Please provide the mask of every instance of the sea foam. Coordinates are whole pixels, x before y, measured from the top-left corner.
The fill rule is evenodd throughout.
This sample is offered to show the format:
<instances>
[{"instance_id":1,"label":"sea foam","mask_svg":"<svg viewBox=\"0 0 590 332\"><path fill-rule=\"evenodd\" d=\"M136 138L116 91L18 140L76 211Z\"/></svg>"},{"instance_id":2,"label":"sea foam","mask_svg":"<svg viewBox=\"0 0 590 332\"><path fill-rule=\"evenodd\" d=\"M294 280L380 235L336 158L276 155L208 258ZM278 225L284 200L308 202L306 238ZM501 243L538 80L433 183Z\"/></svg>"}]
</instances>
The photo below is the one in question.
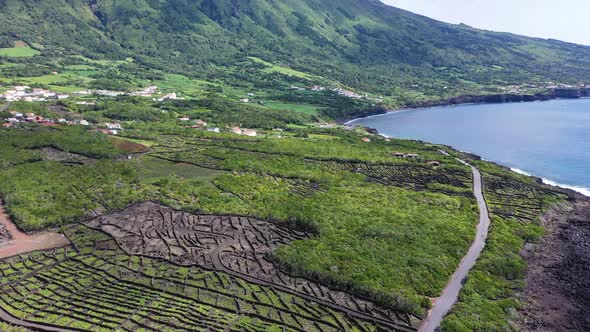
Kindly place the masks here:
<instances>
[{"instance_id":1,"label":"sea foam","mask_svg":"<svg viewBox=\"0 0 590 332\"><path fill-rule=\"evenodd\" d=\"M541 178L543 182L544 183L548 185L555 186L567 189L570 189L589 197L590 197L590 188L586 188L578 186L563 184L557 182L549 179L543 178ZM519 174L525 175L528 176L534 176L534 175L528 172L515 168L511 168L511 170Z\"/></svg>"}]
</instances>

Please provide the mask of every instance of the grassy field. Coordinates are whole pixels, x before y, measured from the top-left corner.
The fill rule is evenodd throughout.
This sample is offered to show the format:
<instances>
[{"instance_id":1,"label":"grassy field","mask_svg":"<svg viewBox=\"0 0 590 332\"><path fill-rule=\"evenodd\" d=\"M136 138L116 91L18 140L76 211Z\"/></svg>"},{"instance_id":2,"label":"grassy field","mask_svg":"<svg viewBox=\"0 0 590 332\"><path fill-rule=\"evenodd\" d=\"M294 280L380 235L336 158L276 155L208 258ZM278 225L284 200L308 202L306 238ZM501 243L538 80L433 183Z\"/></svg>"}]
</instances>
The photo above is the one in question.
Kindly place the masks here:
<instances>
[{"instance_id":1,"label":"grassy field","mask_svg":"<svg viewBox=\"0 0 590 332\"><path fill-rule=\"evenodd\" d=\"M292 76L309 80L311 81L314 80L322 79L321 77L313 75L299 71L289 68L275 65L271 63L255 57L247 57L253 61L262 64L266 66L263 70L263 72L270 73L278 73L289 76Z\"/></svg>"},{"instance_id":2,"label":"grassy field","mask_svg":"<svg viewBox=\"0 0 590 332\"><path fill-rule=\"evenodd\" d=\"M93 79L89 77L89 76L97 72L93 71L86 71L72 71L60 73L53 75L54 74L40 76L30 77L26 77L18 78L19 82L27 84L53 85L55 84L79 82L80 86L82 86L86 83L91 82Z\"/></svg>"},{"instance_id":3,"label":"grassy field","mask_svg":"<svg viewBox=\"0 0 590 332\"><path fill-rule=\"evenodd\" d=\"M211 182L218 177L227 173L224 171L209 169L186 163L177 163L169 161L148 156L143 156L130 161L130 164L136 169L141 180L150 183L164 179L170 176L174 176L186 179L194 179Z\"/></svg>"},{"instance_id":4,"label":"grassy field","mask_svg":"<svg viewBox=\"0 0 590 332\"><path fill-rule=\"evenodd\" d=\"M39 54L42 53L28 46L24 47L2 48L0 48L0 56L11 57L16 57L14 58L23 57L31 57Z\"/></svg>"},{"instance_id":5,"label":"grassy field","mask_svg":"<svg viewBox=\"0 0 590 332\"><path fill-rule=\"evenodd\" d=\"M318 107L313 105L300 104L296 104L284 103L272 101L267 101L264 105L269 108L273 109L282 110L290 110L304 113L312 115L316 115Z\"/></svg>"}]
</instances>

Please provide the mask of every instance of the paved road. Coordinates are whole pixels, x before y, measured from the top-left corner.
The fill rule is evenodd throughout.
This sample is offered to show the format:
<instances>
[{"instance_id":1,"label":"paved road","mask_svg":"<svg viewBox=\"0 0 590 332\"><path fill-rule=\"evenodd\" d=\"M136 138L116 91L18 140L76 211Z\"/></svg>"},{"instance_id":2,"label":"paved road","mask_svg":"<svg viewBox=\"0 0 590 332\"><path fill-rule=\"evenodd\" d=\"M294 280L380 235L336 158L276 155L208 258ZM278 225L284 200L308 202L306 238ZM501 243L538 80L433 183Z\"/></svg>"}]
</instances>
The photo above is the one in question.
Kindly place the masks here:
<instances>
[{"instance_id":1,"label":"paved road","mask_svg":"<svg viewBox=\"0 0 590 332\"><path fill-rule=\"evenodd\" d=\"M481 174L478 169L461 160L457 159L460 162L472 168L474 183L474 193L476 198L480 213L479 223L477 227L476 237L465 257L462 260L459 266L452 276L449 282L441 295L435 302L427 317L422 323L418 331L421 332L433 332L438 331L444 317L451 309L458 298L459 293L463 285L463 281L467 276L470 269L474 266L484 247L487 238L490 222L487 206L482 191L482 179Z\"/></svg>"}]
</instances>

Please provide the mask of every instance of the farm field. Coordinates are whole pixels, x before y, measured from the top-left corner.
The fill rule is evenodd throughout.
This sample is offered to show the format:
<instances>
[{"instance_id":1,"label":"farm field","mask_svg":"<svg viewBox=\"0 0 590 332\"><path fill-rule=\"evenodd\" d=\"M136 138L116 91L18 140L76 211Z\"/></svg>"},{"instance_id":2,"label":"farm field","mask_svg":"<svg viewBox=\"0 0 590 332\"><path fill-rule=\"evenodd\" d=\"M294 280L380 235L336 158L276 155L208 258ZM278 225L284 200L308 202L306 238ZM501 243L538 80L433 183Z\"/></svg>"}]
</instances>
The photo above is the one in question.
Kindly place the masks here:
<instances>
[{"instance_id":1,"label":"farm field","mask_svg":"<svg viewBox=\"0 0 590 332\"><path fill-rule=\"evenodd\" d=\"M161 329L169 320L156 317L150 322L129 312L106 319L104 309L95 309L79 302L83 288L91 291L99 278L105 282L92 292L101 293L107 284L114 284L122 291L131 287L124 268L120 272L106 266L121 265L118 259L148 261L156 271L184 270L213 271L240 284L272 290L269 296L279 309L256 309L247 315L238 312L249 305L223 298L198 302L214 321L203 329L221 325L240 326L241 322L270 329L273 324L288 330L413 331L423 312L424 298L439 291L468 244L476 214L468 191L470 180L466 169L429 147L413 142L376 142L368 146L356 134L337 131L321 131L305 139L285 132L286 138L251 138L197 131L157 136L149 148L122 138L106 139L84 131L35 129L12 134L3 143L9 163L3 175L2 191L7 192L7 205L19 225L33 230L59 225L72 244L54 251L24 255L7 259L2 271L16 270L46 256L56 257L61 275L77 270L96 276L88 280L76 278L82 284L47 286L49 275L26 271L32 279L21 285L27 289L42 288L25 299L7 289L15 300L0 307L22 320L80 329L99 330L121 325L132 330L145 325ZM96 265L82 267L80 261L92 259L78 254L95 255L108 242L109 253ZM401 257L395 253L407 249L409 241L420 247L431 246L432 256L417 249L411 256ZM310 319L291 306L299 301L308 309L312 301L320 306ZM391 153L398 151L417 152L425 158L413 161L396 159ZM70 304L44 308L42 294L49 298L59 298ZM447 165L435 169L424 163L436 157ZM408 235L407 239L390 240L392 228ZM448 241L436 243L429 240L437 233L448 234ZM67 319L55 319L57 308L68 308ZM92 310L94 319L80 319L80 311ZM156 281L149 273L136 289ZM86 234L94 240L83 244L75 234ZM158 290L183 289L188 286L171 284ZM236 290L236 294L252 301L258 297ZM34 176L25 179L14 175L28 170ZM15 304L40 302L39 306L27 308ZM425 269L438 259L437 272ZM187 321L186 325L172 328L198 327L194 321ZM157 307L174 308L174 303L158 303ZM413 177L419 186L410 185L406 177ZM426 261L422 268L415 266L418 259ZM367 270L369 274L357 275L355 270ZM140 132L132 132L141 143ZM232 306L219 309L222 302Z\"/></svg>"},{"instance_id":2,"label":"farm field","mask_svg":"<svg viewBox=\"0 0 590 332\"><path fill-rule=\"evenodd\" d=\"M590 202L573 193L444 145L401 139L404 126L396 117L390 134L349 121L394 111L435 106L443 114L447 105L579 98L590 95L590 46L479 29L463 24L449 24L386 5L384 0L228 0L172 1L100 0L0 0L0 315L0 332L46 331L57 332L150 331L257 332L433 332L438 326L444 332L522 332L547 330L551 319L562 329L590 331L588 288ZM539 145L552 151L543 155L558 163L574 152L550 144L557 135L546 134ZM421 121L416 125L432 134L441 123ZM561 105L553 125L570 119ZM525 134L514 120L510 128ZM498 137L477 131L479 137Z\"/></svg>"},{"instance_id":3,"label":"farm field","mask_svg":"<svg viewBox=\"0 0 590 332\"><path fill-rule=\"evenodd\" d=\"M145 330L157 331L168 330L224 330L238 331L277 330L298 331L309 330L326 331L349 330L354 331L397 330L392 324L382 328L369 321L352 318L337 310L311 303L312 295L298 296L290 292L282 292L270 287L248 282L239 276L197 267L172 265L146 256L128 255L113 238L82 225L77 225L65 228L65 233L72 242L72 246L48 252L12 258L1 263L2 279L0 283L0 308L14 317L53 326L85 330L104 330L117 329L126 331ZM405 327L403 320L400 324L400 331L412 330Z\"/></svg>"},{"instance_id":4,"label":"farm field","mask_svg":"<svg viewBox=\"0 0 590 332\"><path fill-rule=\"evenodd\" d=\"M22 57L31 57L40 54L41 52L28 46L18 46L20 47L4 48L0 48L0 56L19 58Z\"/></svg>"},{"instance_id":5,"label":"farm field","mask_svg":"<svg viewBox=\"0 0 590 332\"><path fill-rule=\"evenodd\" d=\"M292 104L269 101L264 103L264 105L269 108L273 109L284 110L290 110L304 113L312 115L317 114L317 107L312 105L298 104Z\"/></svg>"},{"instance_id":6,"label":"farm field","mask_svg":"<svg viewBox=\"0 0 590 332\"><path fill-rule=\"evenodd\" d=\"M84 331L187 331L416 331L434 299L438 297L472 242L478 217L470 169L453 157L468 160L481 170L493 224L489 245L467 281L463 295L443 325L455 329L480 327L474 317L483 313L497 326L510 326L510 315L503 307L518 308L516 296L522 285L526 265L518 253L526 243L537 241L543 232L537 217L554 204L568 199L566 194L528 178L437 145L380 137L361 127L350 131L299 124L276 129L272 122L254 137L232 134L226 125L220 134L191 127L174 117L212 112L191 110L193 106L214 108L220 100L158 102L132 98L98 100L95 105L78 107L67 103L13 103L9 108L23 112L33 111L46 116L82 116L103 121L119 121L125 128L119 136L105 135L91 127L69 126L46 128L28 124L18 128L0 129L0 190L11 218L20 228L29 231L56 229L68 239L52 248L35 248L0 257L0 317L10 324L34 328L35 324ZM12 240L5 230L0 229L0 246ZM444 155L439 149L446 149L454 155Z\"/></svg>"}]
</instances>

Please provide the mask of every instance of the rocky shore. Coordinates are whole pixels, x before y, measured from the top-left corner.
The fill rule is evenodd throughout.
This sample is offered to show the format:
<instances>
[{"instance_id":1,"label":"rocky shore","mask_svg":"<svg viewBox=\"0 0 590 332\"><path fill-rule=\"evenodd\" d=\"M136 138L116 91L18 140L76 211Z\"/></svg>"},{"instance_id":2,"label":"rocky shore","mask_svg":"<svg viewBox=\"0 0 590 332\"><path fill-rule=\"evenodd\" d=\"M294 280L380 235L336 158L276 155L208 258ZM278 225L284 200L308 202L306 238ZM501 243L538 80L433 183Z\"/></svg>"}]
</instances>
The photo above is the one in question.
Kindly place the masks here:
<instances>
[{"instance_id":1,"label":"rocky shore","mask_svg":"<svg viewBox=\"0 0 590 332\"><path fill-rule=\"evenodd\" d=\"M557 99L573 99L590 97L590 88L572 89L567 89L555 89L549 92L533 94L501 94L479 95L463 95L443 100L416 102L409 104L403 108L421 108L467 104L488 104L545 101ZM348 118L338 120L337 123L345 123L360 118L376 115L384 114L391 110L380 107L374 107L355 114Z\"/></svg>"},{"instance_id":2,"label":"rocky shore","mask_svg":"<svg viewBox=\"0 0 590 332\"><path fill-rule=\"evenodd\" d=\"M528 245L522 252L529 265L525 288L522 297L524 305L521 311L521 319L520 324L522 332L545 331L590 331L590 199L578 194L575 200L570 206L554 210L547 214L543 221L547 234L538 245Z\"/></svg>"}]
</instances>

